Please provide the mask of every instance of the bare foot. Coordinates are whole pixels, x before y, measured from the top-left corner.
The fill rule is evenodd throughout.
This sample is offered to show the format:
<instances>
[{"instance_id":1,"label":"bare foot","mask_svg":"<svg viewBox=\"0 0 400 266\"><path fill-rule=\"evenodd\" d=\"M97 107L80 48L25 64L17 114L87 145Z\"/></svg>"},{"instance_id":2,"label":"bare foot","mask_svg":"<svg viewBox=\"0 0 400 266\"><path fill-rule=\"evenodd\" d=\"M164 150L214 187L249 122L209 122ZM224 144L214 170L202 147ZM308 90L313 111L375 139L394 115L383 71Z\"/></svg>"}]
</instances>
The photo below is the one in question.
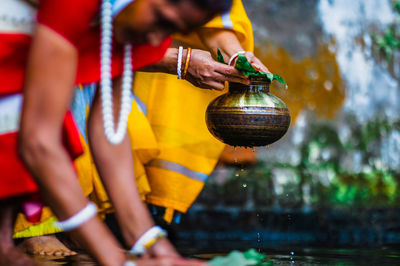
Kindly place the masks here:
<instances>
[{"instance_id":1,"label":"bare foot","mask_svg":"<svg viewBox=\"0 0 400 266\"><path fill-rule=\"evenodd\" d=\"M12 246L8 247L10 248L0 248L0 266L7 266L11 265L16 266L34 266L36 265L31 258L30 258L25 254L16 248Z\"/></svg>"},{"instance_id":2,"label":"bare foot","mask_svg":"<svg viewBox=\"0 0 400 266\"><path fill-rule=\"evenodd\" d=\"M36 255L59 256L69 256L77 254L77 253L73 251L68 248L53 235L49 235L47 236L41 236L28 238L24 240L18 246L22 251L28 254Z\"/></svg>"}]
</instances>

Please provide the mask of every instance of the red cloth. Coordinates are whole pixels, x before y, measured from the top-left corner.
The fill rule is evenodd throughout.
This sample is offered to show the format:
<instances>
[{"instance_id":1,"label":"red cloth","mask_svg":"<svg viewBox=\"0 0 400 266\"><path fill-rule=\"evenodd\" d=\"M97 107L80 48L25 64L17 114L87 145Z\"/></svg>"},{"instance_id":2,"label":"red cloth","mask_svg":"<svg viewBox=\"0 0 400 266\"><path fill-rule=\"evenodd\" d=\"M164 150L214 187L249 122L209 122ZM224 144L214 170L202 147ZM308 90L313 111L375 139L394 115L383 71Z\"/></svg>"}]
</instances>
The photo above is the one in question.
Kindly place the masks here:
<instances>
[{"instance_id":1,"label":"red cloth","mask_svg":"<svg viewBox=\"0 0 400 266\"><path fill-rule=\"evenodd\" d=\"M1 83L0 88L0 95L16 93L21 91L23 87L27 60L29 48L31 40L30 36L23 34L5 34L1 33L0 36L0 79Z\"/></svg>"},{"instance_id":2,"label":"red cloth","mask_svg":"<svg viewBox=\"0 0 400 266\"><path fill-rule=\"evenodd\" d=\"M5 198L18 196L37 193L38 192L38 188L27 169L20 159L17 150L17 132L0 135L0 167L1 171L0 184L0 200ZM70 112L67 112L64 120L62 133L63 137L63 143L70 155L72 160L76 159L83 151L76 125Z\"/></svg>"},{"instance_id":3,"label":"red cloth","mask_svg":"<svg viewBox=\"0 0 400 266\"><path fill-rule=\"evenodd\" d=\"M38 22L50 28L75 46L78 51L79 57L76 84L82 84L96 82L100 79L99 27L98 23L100 4L100 0L41 0L38 12ZM31 41L31 37L24 34L0 34L0 97L9 94L21 92L23 87L28 53ZM0 166L1 172L0 181L0 199L37 192L37 187L26 169L20 160L17 153L17 133L0 135ZM132 60L134 70L150 65L162 59L171 42L171 38L166 38L158 48L147 44L133 46ZM70 113L67 113L64 123L63 136L67 150L73 159L82 152L82 148L77 130ZM114 46L112 66L112 77L120 76L122 72L123 60L123 46L114 42Z\"/></svg>"}]
</instances>

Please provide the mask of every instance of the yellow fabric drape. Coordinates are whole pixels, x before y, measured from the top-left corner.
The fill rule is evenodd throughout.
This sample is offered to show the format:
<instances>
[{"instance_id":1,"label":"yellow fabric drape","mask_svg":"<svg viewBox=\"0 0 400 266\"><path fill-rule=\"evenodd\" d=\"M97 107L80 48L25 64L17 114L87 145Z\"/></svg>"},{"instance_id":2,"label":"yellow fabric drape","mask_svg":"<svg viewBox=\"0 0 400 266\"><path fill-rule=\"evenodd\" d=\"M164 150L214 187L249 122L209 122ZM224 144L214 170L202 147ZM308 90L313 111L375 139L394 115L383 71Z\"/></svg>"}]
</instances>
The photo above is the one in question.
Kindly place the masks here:
<instances>
[{"instance_id":1,"label":"yellow fabric drape","mask_svg":"<svg viewBox=\"0 0 400 266\"><path fill-rule=\"evenodd\" d=\"M185 213L201 191L208 176L213 170L224 147L224 144L215 139L209 132L205 123L205 111L210 101L221 93L200 89L183 80L178 80L174 75L137 72L135 78L134 91L147 107L147 117L155 134L161 151L158 157L146 165L146 169L152 191L146 197L146 202L166 208L164 219L168 222L172 220L174 210ZM203 27L218 30L225 29L234 30L244 50L253 51L253 37L251 24L240 0L234 0L230 12L214 19ZM196 32L186 35L174 35L174 39L200 49L206 49Z\"/></svg>"}]
</instances>

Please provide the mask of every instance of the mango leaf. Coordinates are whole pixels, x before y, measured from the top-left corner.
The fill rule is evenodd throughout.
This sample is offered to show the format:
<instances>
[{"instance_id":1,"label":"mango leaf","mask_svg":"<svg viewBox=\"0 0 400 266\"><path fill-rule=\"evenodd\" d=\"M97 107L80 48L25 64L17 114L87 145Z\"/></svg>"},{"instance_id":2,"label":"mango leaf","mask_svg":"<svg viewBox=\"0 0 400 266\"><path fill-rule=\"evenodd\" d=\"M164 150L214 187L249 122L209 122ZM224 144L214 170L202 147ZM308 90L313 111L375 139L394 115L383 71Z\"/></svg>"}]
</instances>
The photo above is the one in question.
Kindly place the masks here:
<instances>
[{"instance_id":1,"label":"mango leaf","mask_svg":"<svg viewBox=\"0 0 400 266\"><path fill-rule=\"evenodd\" d=\"M248 76L263 76L267 77L270 81L276 80L282 84L286 84L286 83L283 79L283 78L278 75L270 73L259 71L253 68L253 67L248 61L245 55L239 55L237 60L236 63L235 68L236 68L241 71L243 75Z\"/></svg>"},{"instance_id":2,"label":"mango leaf","mask_svg":"<svg viewBox=\"0 0 400 266\"><path fill-rule=\"evenodd\" d=\"M273 79L274 80L276 80L282 84L286 84L286 83L281 76L280 76L276 74L274 74Z\"/></svg>"},{"instance_id":3,"label":"mango leaf","mask_svg":"<svg viewBox=\"0 0 400 266\"><path fill-rule=\"evenodd\" d=\"M217 50L217 61L224 64L227 64L224 60L223 56L220 50L218 48Z\"/></svg>"},{"instance_id":4,"label":"mango leaf","mask_svg":"<svg viewBox=\"0 0 400 266\"><path fill-rule=\"evenodd\" d=\"M236 62L235 67L237 69L245 76L263 76L267 77L270 81L276 80L281 83L286 85L286 83L282 77L276 74L268 73L259 71L253 68L251 64L247 60L246 56L240 54ZM220 50L218 48L217 50L217 61L224 64L227 64L224 60L223 56Z\"/></svg>"}]
</instances>

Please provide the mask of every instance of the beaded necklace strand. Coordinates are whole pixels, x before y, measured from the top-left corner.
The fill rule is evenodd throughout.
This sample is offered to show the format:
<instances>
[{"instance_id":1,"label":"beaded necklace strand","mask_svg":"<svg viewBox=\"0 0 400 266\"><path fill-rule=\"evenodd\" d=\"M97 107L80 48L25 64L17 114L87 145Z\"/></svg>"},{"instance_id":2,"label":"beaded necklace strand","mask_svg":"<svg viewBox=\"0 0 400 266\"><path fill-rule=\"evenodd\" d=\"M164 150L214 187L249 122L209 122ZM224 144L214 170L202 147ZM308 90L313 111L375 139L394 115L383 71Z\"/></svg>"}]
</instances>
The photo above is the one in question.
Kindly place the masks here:
<instances>
[{"instance_id":1,"label":"beaded necklace strand","mask_svg":"<svg viewBox=\"0 0 400 266\"><path fill-rule=\"evenodd\" d=\"M124 50L124 55L122 81L121 110L120 108L119 119L116 132L114 130L114 121L113 112L112 91L111 67L112 53L112 5L110 0L103 0L101 10L101 40L100 59L101 67L100 72L101 78L100 83L103 120L104 129L106 137L110 143L116 145L122 142L126 133L128 117L131 109L131 93L133 77L131 54L132 56L132 49L131 45L125 45Z\"/></svg>"}]
</instances>

